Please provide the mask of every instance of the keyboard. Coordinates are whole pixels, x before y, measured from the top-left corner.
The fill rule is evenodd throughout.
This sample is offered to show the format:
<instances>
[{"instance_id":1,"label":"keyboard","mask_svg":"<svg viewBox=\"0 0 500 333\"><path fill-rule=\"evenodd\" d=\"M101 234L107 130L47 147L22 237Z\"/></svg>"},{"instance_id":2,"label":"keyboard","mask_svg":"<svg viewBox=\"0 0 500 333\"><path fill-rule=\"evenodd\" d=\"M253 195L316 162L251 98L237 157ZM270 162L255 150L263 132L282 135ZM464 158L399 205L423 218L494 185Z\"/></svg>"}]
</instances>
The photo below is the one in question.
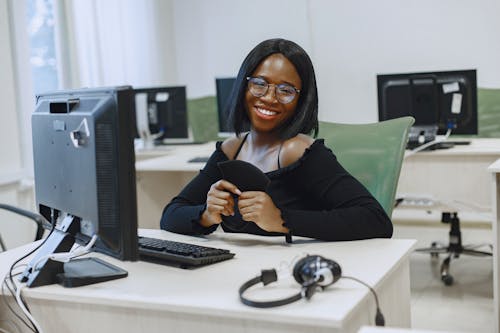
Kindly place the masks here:
<instances>
[{"instance_id":1,"label":"keyboard","mask_svg":"<svg viewBox=\"0 0 500 333\"><path fill-rule=\"evenodd\" d=\"M139 255L141 260L153 262L162 264L178 266L182 268L186 268L207 265L233 258L235 254L230 252L229 250L203 246L186 243L172 241L146 237L138 237L139 251Z\"/></svg>"},{"instance_id":2,"label":"keyboard","mask_svg":"<svg viewBox=\"0 0 500 333\"><path fill-rule=\"evenodd\" d=\"M205 163L209 160L209 156L198 156L200 157L195 157L189 160L188 162L191 163Z\"/></svg>"}]
</instances>

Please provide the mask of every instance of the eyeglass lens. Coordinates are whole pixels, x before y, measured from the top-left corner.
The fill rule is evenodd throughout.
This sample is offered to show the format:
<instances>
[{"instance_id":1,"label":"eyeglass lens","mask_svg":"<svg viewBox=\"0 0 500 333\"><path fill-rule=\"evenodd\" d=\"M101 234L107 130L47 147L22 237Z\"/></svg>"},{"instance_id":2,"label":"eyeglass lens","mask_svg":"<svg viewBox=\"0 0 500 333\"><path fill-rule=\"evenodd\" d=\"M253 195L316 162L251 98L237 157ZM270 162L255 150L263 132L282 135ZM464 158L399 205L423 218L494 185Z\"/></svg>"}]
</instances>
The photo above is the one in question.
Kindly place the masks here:
<instances>
[{"instance_id":1,"label":"eyeglass lens","mask_svg":"<svg viewBox=\"0 0 500 333\"><path fill-rule=\"evenodd\" d=\"M270 84L262 78L254 77L248 77L248 88L251 94L256 97L260 97L264 96L267 92L270 86L274 86L275 91L275 95L278 101L283 104L287 104L293 101L298 92L296 88L288 84L277 84L279 85Z\"/></svg>"}]
</instances>

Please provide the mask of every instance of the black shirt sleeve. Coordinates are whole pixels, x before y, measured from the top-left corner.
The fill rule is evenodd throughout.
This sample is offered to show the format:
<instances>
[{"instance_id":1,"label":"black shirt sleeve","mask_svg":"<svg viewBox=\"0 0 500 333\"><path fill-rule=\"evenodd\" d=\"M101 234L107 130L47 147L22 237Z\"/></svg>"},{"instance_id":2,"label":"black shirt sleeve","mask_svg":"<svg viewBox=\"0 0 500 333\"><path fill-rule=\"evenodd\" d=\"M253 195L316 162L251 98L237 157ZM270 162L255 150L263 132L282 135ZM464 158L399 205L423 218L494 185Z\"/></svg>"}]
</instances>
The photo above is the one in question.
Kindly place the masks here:
<instances>
[{"instance_id":1,"label":"black shirt sleeve","mask_svg":"<svg viewBox=\"0 0 500 333\"><path fill-rule=\"evenodd\" d=\"M325 240L353 240L371 238L391 238L393 230L392 222L378 202L361 183L347 172L340 164L331 150L323 145L323 140L318 140L313 144L314 148L309 148L301 159L299 165L291 169L285 182L294 182L294 187L312 202L316 202L317 209L312 210L294 209L280 207L285 226L290 229L291 234Z\"/></svg>"},{"instance_id":2,"label":"black shirt sleeve","mask_svg":"<svg viewBox=\"0 0 500 333\"><path fill-rule=\"evenodd\" d=\"M211 156L204 167L195 178L188 183L184 188L165 208L163 212L160 224L161 228L165 230L177 233L192 235L209 234L217 229L217 225L206 228L199 224L200 218L205 209L206 201L206 197L211 185L221 179L221 174L217 166L218 162L228 160L221 148L221 142L217 142L215 151Z\"/></svg>"}]
</instances>

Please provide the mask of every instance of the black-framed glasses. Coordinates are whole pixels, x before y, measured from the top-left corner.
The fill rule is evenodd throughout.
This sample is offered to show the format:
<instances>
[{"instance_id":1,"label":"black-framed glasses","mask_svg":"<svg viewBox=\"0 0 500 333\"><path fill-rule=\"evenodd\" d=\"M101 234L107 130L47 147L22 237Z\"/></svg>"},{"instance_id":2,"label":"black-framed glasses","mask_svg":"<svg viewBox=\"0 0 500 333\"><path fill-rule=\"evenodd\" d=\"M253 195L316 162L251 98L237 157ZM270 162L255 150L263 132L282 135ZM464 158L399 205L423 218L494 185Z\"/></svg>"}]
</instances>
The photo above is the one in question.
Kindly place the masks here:
<instances>
[{"instance_id":1,"label":"black-framed glasses","mask_svg":"<svg viewBox=\"0 0 500 333\"><path fill-rule=\"evenodd\" d=\"M256 97L260 97L264 96L268 92L269 86L274 86L276 99L283 104L287 104L292 102L300 92L300 90L291 85L285 83L276 85L268 83L265 79L258 77L247 77L248 85L248 89L252 95Z\"/></svg>"}]
</instances>

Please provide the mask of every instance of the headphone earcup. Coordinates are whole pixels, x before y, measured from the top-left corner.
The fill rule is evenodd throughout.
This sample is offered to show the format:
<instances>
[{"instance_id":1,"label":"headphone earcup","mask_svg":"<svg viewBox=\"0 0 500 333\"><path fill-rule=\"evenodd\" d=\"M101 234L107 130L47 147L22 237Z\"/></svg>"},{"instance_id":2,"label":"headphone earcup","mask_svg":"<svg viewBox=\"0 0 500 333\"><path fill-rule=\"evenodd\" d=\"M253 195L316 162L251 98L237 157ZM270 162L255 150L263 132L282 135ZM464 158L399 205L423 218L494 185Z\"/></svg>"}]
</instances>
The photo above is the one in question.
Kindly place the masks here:
<instances>
[{"instance_id":1,"label":"headphone earcup","mask_svg":"<svg viewBox=\"0 0 500 333\"><path fill-rule=\"evenodd\" d=\"M299 284L304 285L304 284L314 280L320 278L318 285L325 287L336 282L341 276L341 269L339 264L334 261L318 255L308 255L298 261L293 270L293 275L295 279Z\"/></svg>"},{"instance_id":2,"label":"headphone earcup","mask_svg":"<svg viewBox=\"0 0 500 333\"><path fill-rule=\"evenodd\" d=\"M313 278L313 276L308 276L306 280L304 274L304 267L308 267L308 262L319 256L309 256L309 255L299 260L295 265L293 271L293 275L295 279L298 283L302 285L303 283L311 278Z\"/></svg>"}]
</instances>

